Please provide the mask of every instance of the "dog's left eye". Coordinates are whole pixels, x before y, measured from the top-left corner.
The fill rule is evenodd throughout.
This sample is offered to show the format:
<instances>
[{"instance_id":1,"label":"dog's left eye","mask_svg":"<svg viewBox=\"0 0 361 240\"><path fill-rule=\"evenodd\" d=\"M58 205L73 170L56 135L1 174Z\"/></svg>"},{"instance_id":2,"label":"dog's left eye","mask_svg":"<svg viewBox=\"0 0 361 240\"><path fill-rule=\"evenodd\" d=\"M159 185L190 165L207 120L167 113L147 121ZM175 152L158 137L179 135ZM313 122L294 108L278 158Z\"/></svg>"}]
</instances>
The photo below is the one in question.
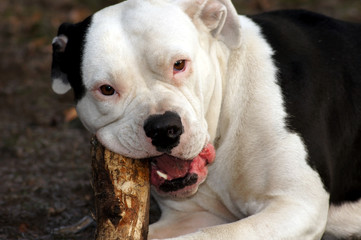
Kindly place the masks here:
<instances>
[{"instance_id":1,"label":"dog's left eye","mask_svg":"<svg viewBox=\"0 0 361 240\"><path fill-rule=\"evenodd\" d=\"M102 85L101 87L100 85L100 90L103 95L108 96L114 95L115 91L115 89L109 85Z\"/></svg>"},{"instance_id":2,"label":"dog's left eye","mask_svg":"<svg viewBox=\"0 0 361 240\"><path fill-rule=\"evenodd\" d=\"M175 62L173 68L174 72L179 72L184 70L186 65L186 60L179 60Z\"/></svg>"}]
</instances>

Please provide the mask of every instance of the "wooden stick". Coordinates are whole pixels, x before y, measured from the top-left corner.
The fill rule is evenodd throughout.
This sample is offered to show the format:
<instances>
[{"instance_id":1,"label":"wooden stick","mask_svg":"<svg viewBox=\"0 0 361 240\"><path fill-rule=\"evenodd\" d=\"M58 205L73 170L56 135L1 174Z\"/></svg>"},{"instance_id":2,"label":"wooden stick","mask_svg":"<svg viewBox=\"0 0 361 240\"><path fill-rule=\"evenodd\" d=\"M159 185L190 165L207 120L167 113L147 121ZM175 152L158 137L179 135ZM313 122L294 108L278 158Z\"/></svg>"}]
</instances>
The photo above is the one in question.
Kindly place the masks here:
<instances>
[{"instance_id":1,"label":"wooden stick","mask_svg":"<svg viewBox=\"0 0 361 240\"><path fill-rule=\"evenodd\" d=\"M93 186L95 194L96 221L97 223L96 240L146 240L148 232L149 216L150 184L149 161L130 159L114 153L104 148L95 137L92 140L92 159L93 181Z\"/></svg>"}]
</instances>

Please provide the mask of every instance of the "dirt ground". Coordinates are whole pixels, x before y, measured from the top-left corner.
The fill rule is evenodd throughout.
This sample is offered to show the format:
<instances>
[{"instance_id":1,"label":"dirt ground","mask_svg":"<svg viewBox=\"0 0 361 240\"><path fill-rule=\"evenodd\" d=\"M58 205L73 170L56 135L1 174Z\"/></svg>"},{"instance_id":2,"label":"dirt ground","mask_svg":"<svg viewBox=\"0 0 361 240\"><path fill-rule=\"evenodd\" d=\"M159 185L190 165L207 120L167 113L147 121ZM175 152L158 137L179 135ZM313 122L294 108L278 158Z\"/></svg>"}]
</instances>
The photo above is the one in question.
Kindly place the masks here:
<instances>
[{"instance_id":1,"label":"dirt ground","mask_svg":"<svg viewBox=\"0 0 361 240\"><path fill-rule=\"evenodd\" d=\"M91 216L94 212L90 168L90 135L82 126L78 119L71 120L72 93L61 96L54 94L50 87L51 41L55 35L58 27L62 22L78 22L95 11L117 1L77 0L65 0L61 1L47 0L0 0L0 6L0 240L27 239L93 239L95 224L93 223L79 232L75 231L58 231L76 223L84 217ZM254 13L262 11L283 8L305 8L318 11L342 19L361 22L361 0L275 0L236 0L235 3L242 14Z\"/></svg>"}]
</instances>

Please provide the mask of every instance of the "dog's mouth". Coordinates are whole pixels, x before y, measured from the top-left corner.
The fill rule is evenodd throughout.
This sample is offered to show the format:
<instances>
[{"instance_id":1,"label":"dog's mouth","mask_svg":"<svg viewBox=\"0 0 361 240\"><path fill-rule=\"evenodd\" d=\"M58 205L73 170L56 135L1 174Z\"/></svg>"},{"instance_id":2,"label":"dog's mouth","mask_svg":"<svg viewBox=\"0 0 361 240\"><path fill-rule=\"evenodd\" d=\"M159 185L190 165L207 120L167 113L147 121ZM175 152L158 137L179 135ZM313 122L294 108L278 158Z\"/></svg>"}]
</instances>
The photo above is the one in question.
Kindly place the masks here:
<instances>
[{"instance_id":1,"label":"dog's mouth","mask_svg":"<svg viewBox=\"0 0 361 240\"><path fill-rule=\"evenodd\" d=\"M213 162L215 158L215 152L214 148L211 144L207 144L199 154L195 158L188 160L181 159L167 154L162 155L157 157L151 158L151 183L160 195L167 195L175 197L186 197L195 193L199 185L206 179L208 172L207 165Z\"/></svg>"}]
</instances>

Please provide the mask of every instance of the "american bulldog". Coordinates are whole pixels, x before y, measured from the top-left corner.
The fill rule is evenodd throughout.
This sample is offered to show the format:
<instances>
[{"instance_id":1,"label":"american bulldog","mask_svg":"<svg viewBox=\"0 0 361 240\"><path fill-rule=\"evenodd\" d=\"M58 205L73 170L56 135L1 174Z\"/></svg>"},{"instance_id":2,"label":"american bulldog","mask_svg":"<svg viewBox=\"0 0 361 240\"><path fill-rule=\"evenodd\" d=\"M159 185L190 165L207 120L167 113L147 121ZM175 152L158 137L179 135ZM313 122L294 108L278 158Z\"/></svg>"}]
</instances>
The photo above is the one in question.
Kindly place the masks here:
<instances>
[{"instance_id":1,"label":"american bulldog","mask_svg":"<svg viewBox=\"0 0 361 240\"><path fill-rule=\"evenodd\" d=\"M151 161L151 181L154 195L162 211L161 219L150 226L149 239L209 240L254 239L320 239L324 233L339 238L361 235L361 26L337 20L311 12L299 10L278 11L249 16L238 15L230 0L129 0L101 10L77 24L63 23L53 41L52 89L60 95L73 88L77 112L85 127L97 137L110 150L129 157Z\"/></svg>"}]
</instances>

